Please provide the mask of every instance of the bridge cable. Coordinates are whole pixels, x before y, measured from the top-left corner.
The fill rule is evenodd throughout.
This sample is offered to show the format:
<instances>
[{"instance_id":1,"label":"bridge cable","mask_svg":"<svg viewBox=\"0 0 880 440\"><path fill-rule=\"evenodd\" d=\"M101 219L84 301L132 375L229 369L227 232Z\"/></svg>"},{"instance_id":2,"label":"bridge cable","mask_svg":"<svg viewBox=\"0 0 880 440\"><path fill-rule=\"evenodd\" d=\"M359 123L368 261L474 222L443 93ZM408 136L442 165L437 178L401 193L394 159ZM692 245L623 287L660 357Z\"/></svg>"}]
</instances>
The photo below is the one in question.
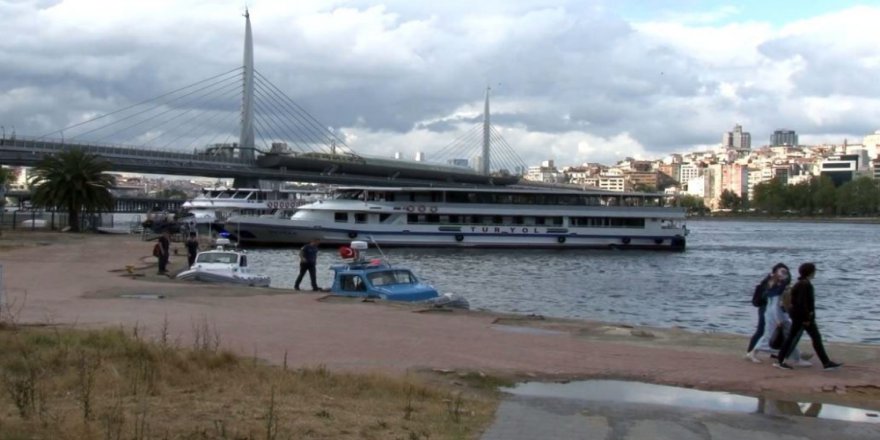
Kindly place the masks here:
<instances>
[{"instance_id":1,"label":"bridge cable","mask_svg":"<svg viewBox=\"0 0 880 440\"><path fill-rule=\"evenodd\" d=\"M136 116L153 111L162 107L158 106L154 106L125 117L119 120L103 126L72 136L71 139L83 136L90 133L101 130L130 119ZM227 81L238 79L237 76L233 76L216 83L191 91L169 102L163 104L168 105L178 100L191 96L196 93L202 92L206 89L210 88ZM145 121L142 121L126 127L101 138L103 139L116 134L126 129L134 127L170 111L176 110L173 106L170 109L155 116L149 118Z\"/></svg>"},{"instance_id":2,"label":"bridge cable","mask_svg":"<svg viewBox=\"0 0 880 440\"><path fill-rule=\"evenodd\" d=\"M133 108L147 103L161 99L165 97L179 92L200 84L242 69L244 67L238 67L231 70L180 88L166 93L157 97L142 101L100 116L65 127L61 129L49 132L35 139L37 140L42 139L51 134L61 132L75 128L79 126L93 122L104 118Z\"/></svg>"},{"instance_id":3,"label":"bridge cable","mask_svg":"<svg viewBox=\"0 0 880 440\"><path fill-rule=\"evenodd\" d=\"M152 143L163 137L172 133L176 133L176 130L183 126L187 126L196 119L202 117L209 110L205 110L202 104L206 104L211 100L203 99L197 102L193 102L190 108L177 115L173 115L160 123L160 126L176 120L176 123L167 128L157 135L144 141L140 148L145 148L148 143ZM233 83L230 87L220 91L222 95L218 97L224 100L233 96L241 94L238 84ZM164 146L168 147L174 141L187 134L191 135L193 132L186 132L173 140ZM194 111L194 114L188 118L181 118ZM205 99L211 96L206 94Z\"/></svg>"},{"instance_id":4,"label":"bridge cable","mask_svg":"<svg viewBox=\"0 0 880 440\"><path fill-rule=\"evenodd\" d=\"M261 86L266 87L265 92L273 97L275 101L282 109L286 110L286 114L292 117L301 126L302 134L313 143L317 145L325 144L329 146L327 131L323 126L317 125L311 121L293 106L288 102L291 100L284 95L276 92L273 85L267 81L259 80L258 82ZM312 149L312 151L327 153L330 151L324 151ZM340 142L340 146L344 146L344 143Z\"/></svg>"}]
</instances>

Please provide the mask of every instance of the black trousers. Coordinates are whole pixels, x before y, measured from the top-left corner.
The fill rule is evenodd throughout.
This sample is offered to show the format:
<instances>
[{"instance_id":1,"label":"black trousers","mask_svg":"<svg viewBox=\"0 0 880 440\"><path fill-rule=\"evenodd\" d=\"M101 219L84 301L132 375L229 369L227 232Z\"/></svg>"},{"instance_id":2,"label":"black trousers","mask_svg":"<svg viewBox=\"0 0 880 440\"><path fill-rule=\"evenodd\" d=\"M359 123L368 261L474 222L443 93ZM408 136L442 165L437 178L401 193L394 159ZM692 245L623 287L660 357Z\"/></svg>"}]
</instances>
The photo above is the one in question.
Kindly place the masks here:
<instances>
[{"instance_id":1,"label":"black trousers","mask_svg":"<svg viewBox=\"0 0 880 440\"><path fill-rule=\"evenodd\" d=\"M803 321L793 320L791 330L779 352L778 359L786 359L791 353L799 341L804 331L810 336L814 350L816 354L824 366L828 364L830 360L824 348L820 332L815 321L811 321L809 325L805 325Z\"/></svg>"},{"instance_id":2,"label":"black trousers","mask_svg":"<svg viewBox=\"0 0 880 440\"><path fill-rule=\"evenodd\" d=\"M315 263L301 262L300 265L300 271L295 283L295 288L299 289L302 280L306 272L308 272L310 277L311 285L313 290L317 290L318 286L316 280L316 267Z\"/></svg>"},{"instance_id":3,"label":"black trousers","mask_svg":"<svg viewBox=\"0 0 880 440\"><path fill-rule=\"evenodd\" d=\"M163 254L158 257L158 270L161 274L167 271L167 265L169 261L169 255L165 254Z\"/></svg>"}]
</instances>

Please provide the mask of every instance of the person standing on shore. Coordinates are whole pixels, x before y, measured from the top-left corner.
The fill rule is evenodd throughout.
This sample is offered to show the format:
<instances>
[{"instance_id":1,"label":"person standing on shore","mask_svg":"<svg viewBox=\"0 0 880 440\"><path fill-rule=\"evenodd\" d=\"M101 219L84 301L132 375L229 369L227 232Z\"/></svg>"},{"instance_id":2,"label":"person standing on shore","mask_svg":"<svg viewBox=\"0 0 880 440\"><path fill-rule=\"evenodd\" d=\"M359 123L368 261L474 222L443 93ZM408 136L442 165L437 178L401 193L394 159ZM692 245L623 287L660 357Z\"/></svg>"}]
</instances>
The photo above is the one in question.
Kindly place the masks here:
<instances>
[{"instance_id":1,"label":"person standing on shore","mask_svg":"<svg viewBox=\"0 0 880 440\"><path fill-rule=\"evenodd\" d=\"M816 267L814 263L804 263L798 268L799 276L798 281L792 289L791 294L792 305L791 309L792 327L779 353L779 362L773 365L782 369L794 369L785 362L787 356L797 344L803 332L807 332L811 339L814 350L821 361L824 370L835 370L844 364L832 361L826 353L815 318L815 305L814 290L811 280L815 275Z\"/></svg>"},{"instance_id":2,"label":"person standing on shore","mask_svg":"<svg viewBox=\"0 0 880 440\"><path fill-rule=\"evenodd\" d=\"M167 267L170 257L170 248L171 244L170 239L170 233L166 228L158 239L159 250L158 261L158 274L161 275L167 274Z\"/></svg>"},{"instance_id":3,"label":"person standing on shore","mask_svg":"<svg viewBox=\"0 0 880 440\"><path fill-rule=\"evenodd\" d=\"M196 232L190 232L188 240L185 244L187 251L188 267L192 267L194 265L195 261L199 248L199 244Z\"/></svg>"},{"instance_id":4,"label":"person standing on shore","mask_svg":"<svg viewBox=\"0 0 880 440\"><path fill-rule=\"evenodd\" d=\"M296 290L300 290L300 284L306 272L309 273L312 289L315 291L321 290L316 281L316 266L318 250L318 246L321 242L317 239L313 239L301 248L299 253L300 263L300 271L294 286Z\"/></svg>"},{"instance_id":5,"label":"person standing on shore","mask_svg":"<svg viewBox=\"0 0 880 440\"><path fill-rule=\"evenodd\" d=\"M747 354L745 358L756 363L762 362L757 357L757 352L777 352L770 345L777 328L781 328L785 336L790 333L791 321L782 306L781 302L782 296L791 281L789 269L785 264L779 263L773 267L764 294L767 302L764 314L765 325L763 334ZM799 351L795 347L790 354L795 366L808 367L812 365L809 361L801 360Z\"/></svg>"}]
</instances>

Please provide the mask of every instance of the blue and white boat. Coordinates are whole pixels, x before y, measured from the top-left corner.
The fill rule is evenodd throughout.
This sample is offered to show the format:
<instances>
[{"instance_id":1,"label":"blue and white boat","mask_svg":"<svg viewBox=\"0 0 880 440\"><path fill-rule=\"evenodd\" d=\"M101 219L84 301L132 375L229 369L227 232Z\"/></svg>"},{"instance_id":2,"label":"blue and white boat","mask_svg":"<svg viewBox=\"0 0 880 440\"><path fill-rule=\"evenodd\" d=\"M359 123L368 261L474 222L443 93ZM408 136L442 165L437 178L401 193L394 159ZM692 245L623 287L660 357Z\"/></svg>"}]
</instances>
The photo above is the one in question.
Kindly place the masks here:
<instances>
[{"instance_id":1,"label":"blue and white boat","mask_svg":"<svg viewBox=\"0 0 880 440\"><path fill-rule=\"evenodd\" d=\"M332 294L351 297L373 298L391 301L423 303L433 306L443 306L469 309L469 303L465 298L452 294L441 295L433 286L422 282L410 269L392 265L384 258L367 258L365 253L369 245L363 241L352 241L350 247L339 248L344 262L330 266L334 273L333 283L330 290Z\"/></svg>"}]
</instances>

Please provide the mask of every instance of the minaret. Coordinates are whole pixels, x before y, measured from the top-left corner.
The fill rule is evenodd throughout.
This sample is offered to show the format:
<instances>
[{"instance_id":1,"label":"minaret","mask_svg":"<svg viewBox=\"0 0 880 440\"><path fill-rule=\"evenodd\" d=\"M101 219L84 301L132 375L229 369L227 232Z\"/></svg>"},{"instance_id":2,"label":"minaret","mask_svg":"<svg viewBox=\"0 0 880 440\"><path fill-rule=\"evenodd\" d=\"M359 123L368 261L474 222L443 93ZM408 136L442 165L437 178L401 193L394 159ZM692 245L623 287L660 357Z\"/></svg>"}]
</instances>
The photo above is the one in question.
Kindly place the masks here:
<instances>
[{"instance_id":1,"label":"minaret","mask_svg":"<svg viewBox=\"0 0 880 440\"><path fill-rule=\"evenodd\" d=\"M254 129L253 125L254 111L253 103L254 81L253 58L253 46L250 18L247 9L244 15L246 19L246 27L243 62L243 94L241 110L241 129L239 141L240 159L251 162L255 159L254 148Z\"/></svg>"},{"instance_id":2,"label":"minaret","mask_svg":"<svg viewBox=\"0 0 880 440\"><path fill-rule=\"evenodd\" d=\"M489 98L490 88L487 86L484 110L482 157L482 174L486 175L490 174L490 116Z\"/></svg>"}]
</instances>

